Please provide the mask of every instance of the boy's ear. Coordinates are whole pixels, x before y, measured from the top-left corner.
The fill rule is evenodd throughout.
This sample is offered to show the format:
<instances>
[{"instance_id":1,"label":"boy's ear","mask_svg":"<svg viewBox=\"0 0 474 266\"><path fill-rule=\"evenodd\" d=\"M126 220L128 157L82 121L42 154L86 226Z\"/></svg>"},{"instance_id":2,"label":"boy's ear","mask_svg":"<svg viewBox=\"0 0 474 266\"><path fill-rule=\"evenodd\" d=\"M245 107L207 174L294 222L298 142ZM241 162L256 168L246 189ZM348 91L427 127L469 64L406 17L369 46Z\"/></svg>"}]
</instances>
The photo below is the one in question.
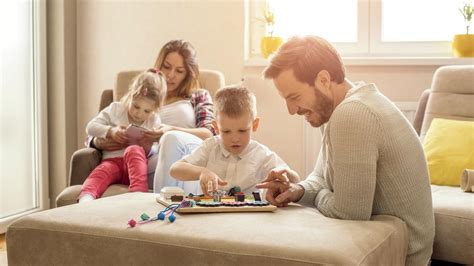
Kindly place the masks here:
<instances>
[{"instance_id":1,"label":"boy's ear","mask_svg":"<svg viewBox=\"0 0 474 266\"><path fill-rule=\"evenodd\" d=\"M256 117L253 121L252 128L252 129L254 133L258 128L259 124L259 117Z\"/></svg>"},{"instance_id":2,"label":"boy's ear","mask_svg":"<svg viewBox=\"0 0 474 266\"><path fill-rule=\"evenodd\" d=\"M212 125L216 133L216 134L220 134L218 125L217 124L216 120L213 120L212 123Z\"/></svg>"}]
</instances>

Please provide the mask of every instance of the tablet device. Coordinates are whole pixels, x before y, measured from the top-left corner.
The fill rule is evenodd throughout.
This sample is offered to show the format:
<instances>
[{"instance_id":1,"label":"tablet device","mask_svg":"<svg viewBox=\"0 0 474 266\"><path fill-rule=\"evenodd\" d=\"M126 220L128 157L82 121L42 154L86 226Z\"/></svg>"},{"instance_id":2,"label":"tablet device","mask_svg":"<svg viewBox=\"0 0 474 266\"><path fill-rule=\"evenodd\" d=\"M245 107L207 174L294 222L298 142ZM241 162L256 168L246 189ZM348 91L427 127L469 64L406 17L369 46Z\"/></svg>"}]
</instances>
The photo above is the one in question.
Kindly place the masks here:
<instances>
[{"instance_id":1,"label":"tablet device","mask_svg":"<svg viewBox=\"0 0 474 266\"><path fill-rule=\"evenodd\" d=\"M129 139L130 144L136 144L143 134L143 132L148 131L148 129L138 126L139 125L130 124L126 129L125 131Z\"/></svg>"}]
</instances>

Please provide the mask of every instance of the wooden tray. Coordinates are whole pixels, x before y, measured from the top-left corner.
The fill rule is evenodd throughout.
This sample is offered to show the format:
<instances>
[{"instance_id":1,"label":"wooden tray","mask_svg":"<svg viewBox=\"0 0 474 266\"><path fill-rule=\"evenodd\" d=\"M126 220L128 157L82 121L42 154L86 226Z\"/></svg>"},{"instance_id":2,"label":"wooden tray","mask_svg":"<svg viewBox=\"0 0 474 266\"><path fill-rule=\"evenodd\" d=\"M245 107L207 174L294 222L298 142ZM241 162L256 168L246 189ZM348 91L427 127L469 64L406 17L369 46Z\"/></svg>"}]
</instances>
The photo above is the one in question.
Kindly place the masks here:
<instances>
[{"instance_id":1,"label":"wooden tray","mask_svg":"<svg viewBox=\"0 0 474 266\"><path fill-rule=\"evenodd\" d=\"M245 206L233 207L229 206L207 207L203 206L185 207L180 208L176 211L179 213L209 213L232 212L269 212L273 211L277 209L277 207L273 205L268 205L266 206ZM155 200L159 203L167 207L172 204L176 204L178 202L173 202L162 199L158 194Z\"/></svg>"}]
</instances>

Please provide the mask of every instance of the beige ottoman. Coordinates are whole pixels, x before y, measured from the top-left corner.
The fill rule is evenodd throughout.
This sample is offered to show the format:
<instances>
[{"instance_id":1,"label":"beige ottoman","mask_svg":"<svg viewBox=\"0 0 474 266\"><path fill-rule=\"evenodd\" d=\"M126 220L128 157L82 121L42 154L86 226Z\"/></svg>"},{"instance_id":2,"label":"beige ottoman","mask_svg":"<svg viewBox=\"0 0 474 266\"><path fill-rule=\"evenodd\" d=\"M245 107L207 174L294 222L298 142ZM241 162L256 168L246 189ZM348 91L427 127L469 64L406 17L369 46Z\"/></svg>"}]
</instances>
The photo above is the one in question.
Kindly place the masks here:
<instances>
[{"instance_id":1,"label":"beige ottoman","mask_svg":"<svg viewBox=\"0 0 474 266\"><path fill-rule=\"evenodd\" d=\"M307 265L322 264L367 265L404 265L407 246L407 227L400 219L389 216L374 216L372 221L346 221L326 218L313 208L302 207L297 205L278 209L274 212L194 214L178 214L175 222L171 224L168 220L152 222L129 229L126 222L131 218L137 218L144 212L150 215L155 215L165 207L155 202L155 195L150 193L127 193L82 204L75 204L30 215L12 224L7 232L8 265L210 265Z\"/></svg>"}]
</instances>

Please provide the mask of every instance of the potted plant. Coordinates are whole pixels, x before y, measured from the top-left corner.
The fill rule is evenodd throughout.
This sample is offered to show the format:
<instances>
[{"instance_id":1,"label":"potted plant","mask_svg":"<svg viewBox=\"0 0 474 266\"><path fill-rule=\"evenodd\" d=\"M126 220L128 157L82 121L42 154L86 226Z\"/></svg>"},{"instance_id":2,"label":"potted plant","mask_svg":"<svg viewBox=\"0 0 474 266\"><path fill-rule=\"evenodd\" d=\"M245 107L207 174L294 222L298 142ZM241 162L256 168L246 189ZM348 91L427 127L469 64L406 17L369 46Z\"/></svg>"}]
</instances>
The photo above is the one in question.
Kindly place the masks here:
<instances>
[{"instance_id":1,"label":"potted plant","mask_svg":"<svg viewBox=\"0 0 474 266\"><path fill-rule=\"evenodd\" d=\"M470 4L466 3L462 8L459 8L459 10L463 16L466 24L466 34L459 34L455 35L452 45L453 51L456 56L461 57L474 57L474 34L469 34L469 29L474 9Z\"/></svg>"},{"instance_id":2,"label":"potted plant","mask_svg":"<svg viewBox=\"0 0 474 266\"><path fill-rule=\"evenodd\" d=\"M265 24L266 32L265 36L262 38L261 43L261 50L262 54L265 59L267 58L273 53L281 46L283 42L283 38L278 36L274 36L275 16L274 12L270 9L268 4L263 13L264 20Z\"/></svg>"}]
</instances>

